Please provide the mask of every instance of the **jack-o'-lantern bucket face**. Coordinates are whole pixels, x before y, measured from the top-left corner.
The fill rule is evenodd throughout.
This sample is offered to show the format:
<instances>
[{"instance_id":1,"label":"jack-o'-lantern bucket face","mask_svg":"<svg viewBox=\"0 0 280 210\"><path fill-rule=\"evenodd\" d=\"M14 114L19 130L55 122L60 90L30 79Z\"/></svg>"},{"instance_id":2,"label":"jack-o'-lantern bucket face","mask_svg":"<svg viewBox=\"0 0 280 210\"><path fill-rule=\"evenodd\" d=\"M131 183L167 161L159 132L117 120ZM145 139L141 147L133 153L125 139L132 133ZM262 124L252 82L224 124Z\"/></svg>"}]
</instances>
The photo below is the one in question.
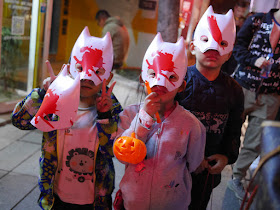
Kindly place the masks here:
<instances>
[{"instance_id":1,"label":"jack-o'-lantern bucket face","mask_svg":"<svg viewBox=\"0 0 280 210\"><path fill-rule=\"evenodd\" d=\"M118 160L134 164L137 164L144 160L145 157L147 152L145 144L140 140L136 138L132 137L125 136L121 136L116 140L114 144L113 149L114 154Z\"/></svg>"}]
</instances>

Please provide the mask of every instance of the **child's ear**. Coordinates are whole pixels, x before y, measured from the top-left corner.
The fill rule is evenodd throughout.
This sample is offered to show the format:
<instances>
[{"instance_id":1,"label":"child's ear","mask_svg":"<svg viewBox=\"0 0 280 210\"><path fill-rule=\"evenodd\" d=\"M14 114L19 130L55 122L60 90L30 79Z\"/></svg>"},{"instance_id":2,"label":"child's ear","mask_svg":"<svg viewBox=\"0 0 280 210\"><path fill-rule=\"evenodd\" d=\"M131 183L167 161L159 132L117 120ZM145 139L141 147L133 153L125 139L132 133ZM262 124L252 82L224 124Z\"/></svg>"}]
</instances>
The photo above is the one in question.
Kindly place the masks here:
<instances>
[{"instance_id":1,"label":"child's ear","mask_svg":"<svg viewBox=\"0 0 280 210\"><path fill-rule=\"evenodd\" d=\"M110 71L110 76L109 77L106 81L106 87L108 85L113 77L114 74L111 72Z\"/></svg>"},{"instance_id":2,"label":"child's ear","mask_svg":"<svg viewBox=\"0 0 280 210\"><path fill-rule=\"evenodd\" d=\"M186 87L186 82L184 79L183 82L181 86L179 87L178 92L178 93L184 91Z\"/></svg>"},{"instance_id":3,"label":"child's ear","mask_svg":"<svg viewBox=\"0 0 280 210\"><path fill-rule=\"evenodd\" d=\"M190 43L189 50L190 50L192 55L195 55L195 46L192 40Z\"/></svg>"}]
</instances>

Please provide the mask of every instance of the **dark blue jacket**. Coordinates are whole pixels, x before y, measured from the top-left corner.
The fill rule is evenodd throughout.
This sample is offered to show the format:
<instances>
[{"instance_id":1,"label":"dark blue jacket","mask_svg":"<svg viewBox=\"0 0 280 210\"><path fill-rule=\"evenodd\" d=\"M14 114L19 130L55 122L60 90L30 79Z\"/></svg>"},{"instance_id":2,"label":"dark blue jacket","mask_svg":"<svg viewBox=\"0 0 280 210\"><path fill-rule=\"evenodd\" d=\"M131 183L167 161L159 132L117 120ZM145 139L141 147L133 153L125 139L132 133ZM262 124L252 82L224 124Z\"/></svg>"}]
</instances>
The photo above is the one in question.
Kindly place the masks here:
<instances>
[{"instance_id":1,"label":"dark blue jacket","mask_svg":"<svg viewBox=\"0 0 280 210\"><path fill-rule=\"evenodd\" d=\"M273 20L273 13L277 11L277 9L272 9L267 14L261 13L257 13L247 18L237 35L237 39L233 50L233 54L236 60L240 65L237 71L235 72L234 77L238 82L243 87L252 91L258 91L258 93L276 93L280 94L280 84L279 86L280 78L280 57L280 46L279 41L273 52L270 44L270 36L273 25L272 18ZM274 63L272 66L270 76L262 81L260 74L261 69L253 65L259 57L266 57L270 53L274 53L273 54Z\"/></svg>"},{"instance_id":2,"label":"dark blue jacket","mask_svg":"<svg viewBox=\"0 0 280 210\"><path fill-rule=\"evenodd\" d=\"M239 153L241 129L243 121L242 115L244 108L244 95L241 87L234 79L222 72L219 75L214 81L207 80L197 69L195 65L188 68L185 80L187 84L185 91L177 94L176 98L180 104L195 115L204 125L207 133L206 140L205 155L206 157L214 154L222 154L228 157L229 165L235 162Z\"/></svg>"}]
</instances>

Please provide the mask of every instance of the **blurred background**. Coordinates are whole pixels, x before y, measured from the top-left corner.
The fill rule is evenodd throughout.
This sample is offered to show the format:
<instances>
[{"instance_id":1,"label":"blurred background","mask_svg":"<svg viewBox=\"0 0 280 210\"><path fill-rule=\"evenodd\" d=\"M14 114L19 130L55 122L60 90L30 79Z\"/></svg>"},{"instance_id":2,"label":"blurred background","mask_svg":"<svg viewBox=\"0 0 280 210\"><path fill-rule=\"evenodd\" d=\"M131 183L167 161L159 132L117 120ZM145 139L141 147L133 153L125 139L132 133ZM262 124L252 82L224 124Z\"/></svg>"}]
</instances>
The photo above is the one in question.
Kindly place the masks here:
<instances>
[{"instance_id":1,"label":"blurred background","mask_svg":"<svg viewBox=\"0 0 280 210\"><path fill-rule=\"evenodd\" d=\"M188 44L191 40L194 29L199 19L209 5L212 5L216 13L224 13L231 9L233 9L237 2L233 0L117 0L43 0L0 0L0 52L1 56L0 65L0 102L11 100L24 96L34 87L38 87L47 76L45 60L50 60L57 74L60 70L62 64L67 63L73 46L77 38L85 26L88 26L92 36L101 37L102 28L98 26L94 16L99 9L105 9L113 16L120 16L128 30L130 38L130 43L128 55L125 64L119 73L129 77L140 72L143 57L147 48L157 32L161 32L164 41L175 42L179 36L183 36ZM242 15L244 20L248 14L256 12L267 12L272 8L279 8L279 0L245 0L246 8ZM194 60L189 54L189 65L193 64ZM236 22L240 19L236 17Z\"/></svg>"}]
</instances>

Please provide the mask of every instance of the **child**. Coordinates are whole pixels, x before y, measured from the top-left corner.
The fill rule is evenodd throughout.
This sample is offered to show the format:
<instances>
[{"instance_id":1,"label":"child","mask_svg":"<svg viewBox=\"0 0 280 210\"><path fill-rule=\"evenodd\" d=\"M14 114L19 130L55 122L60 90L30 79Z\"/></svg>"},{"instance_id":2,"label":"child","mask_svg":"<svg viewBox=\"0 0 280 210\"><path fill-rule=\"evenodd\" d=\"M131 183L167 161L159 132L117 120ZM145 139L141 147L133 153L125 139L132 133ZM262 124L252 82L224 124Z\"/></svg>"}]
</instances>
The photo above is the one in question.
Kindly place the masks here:
<instances>
[{"instance_id":1,"label":"child","mask_svg":"<svg viewBox=\"0 0 280 210\"><path fill-rule=\"evenodd\" d=\"M58 125L60 121L64 121L71 113L65 113L57 108L59 103L64 99L64 107L66 111L70 105L77 103L71 98L67 98L66 93L69 89L61 94L58 100L56 109L54 113L50 113L50 105L44 110L39 109L50 96L50 87L62 76L48 78L44 82L44 89L36 88L21 102L17 104L13 112L12 119L13 125L21 129L35 129L35 126L46 125L48 128L53 127L51 131L43 133L42 147L42 153L40 159L40 168L39 187L41 192L38 202L42 209L111 209L112 205L111 194L114 188L114 173L112 145L117 126L118 114L121 110L120 103L111 95L113 84L106 93L106 84L110 79L110 72L112 67L113 57L112 45L109 33L102 39L90 36L87 26L81 34L76 42L72 51L70 70L72 76L81 78L79 88L80 98L76 112L77 119L72 126L67 128L63 125ZM48 115L36 115L35 120L31 120L36 113L46 113L59 118L54 120L49 120L44 125L41 121L46 121ZM42 105L42 101L49 86L49 89ZM52 70L49 63L47 63L52 75ZM99 95L102 87L102 96Z\"/></svg>"},{"instance_id":2,"label":"child","mask_svg":"<svg viewBox=\"0 0 280 210\"><path fill-rule=\"evenodd\" d=\"M206 128L206 138L205 159L196 172L192 174L193 187L192 188L192 200L189 209L206 209L213 188L219 184L221 179L221 172L227 164L232 164L236 161L238 154L240 142L241 127L243 121L242 117L244 98L242 90L235 80L221 71L222 64L230 57L233 47L235 39L235 25L232 11L231 10L225 15L214 14L211 5L204 14L198 24L194 34L194 41L190 43L190 50L196 57L196 64L189 67L185 79L187 85L185 90L177 95L176 97L181 105L191 112L203 123Z\"/></svg>"},{"instance_id":3,"label":"child","mask_svg":"<svg viewBox=\"0 0 280 210\"><path fill-rule=\"evenodd\" d=\"M147 51L143 60L141 77L143 81L148 81L152 91L145 99L144 103L127 107L120 115L120 122L119 131L126 130L120 135L125 136L130 136L135 130L136 138L146 143L147 155L144 161L138 164L132 164L126 163L126 168L124 176L121 181L120 186L124 202L125 209L187 209L190 202L191 180L190 172L193 172L199 165L203 159L205 140L205 128L193 115L175 102L174 98L177 92L183 91L186 84L184 81L184 76L186 72L187 60L184 42L182 38L176 43L163 42L160 34L157 34ZM158 112L161 122L157 123L153 116Z\"/></svg>"}]
</instances>

